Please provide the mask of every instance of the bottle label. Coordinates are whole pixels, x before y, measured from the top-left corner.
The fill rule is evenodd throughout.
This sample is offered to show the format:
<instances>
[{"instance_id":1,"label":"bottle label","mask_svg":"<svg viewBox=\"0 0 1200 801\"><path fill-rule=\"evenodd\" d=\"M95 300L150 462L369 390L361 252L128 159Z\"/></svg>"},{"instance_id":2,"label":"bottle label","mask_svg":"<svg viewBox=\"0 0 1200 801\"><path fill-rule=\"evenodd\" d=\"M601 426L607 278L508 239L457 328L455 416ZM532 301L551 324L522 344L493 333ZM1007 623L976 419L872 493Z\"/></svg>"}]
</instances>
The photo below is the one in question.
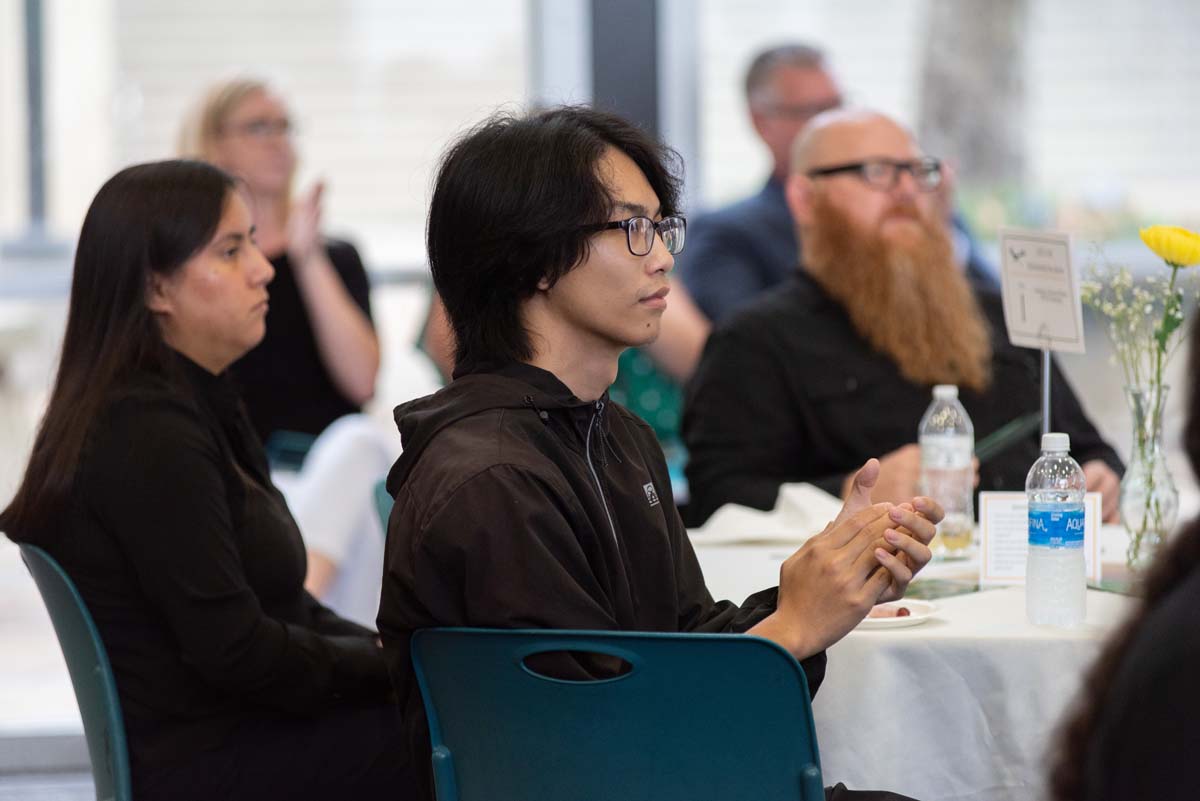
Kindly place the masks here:
<instances>
[{"instance_id":1,"label":"bottle label","mask_svg":"<svg viewBox=\"0 0 1200 801\"><path fill-rule=\"evenodd\" d=\"M974 446L974 435L931 435L927 434L919 437L921 452L922 468L926 470L945 470L970 469Z\"/></svg>"},{"instance_id":2,"label":"bottle label","mask_svg":"<svg viewBox=\"0 0 1200 801\"><path fill-rule=\"evenodd\" d=\"M1055 548L1082 548L1084 540L1084 513L1082 509L1073 510L1030 510L1028 517L1028 538L1030 546L1037 546Z\"/></svg>"}]
</instances>

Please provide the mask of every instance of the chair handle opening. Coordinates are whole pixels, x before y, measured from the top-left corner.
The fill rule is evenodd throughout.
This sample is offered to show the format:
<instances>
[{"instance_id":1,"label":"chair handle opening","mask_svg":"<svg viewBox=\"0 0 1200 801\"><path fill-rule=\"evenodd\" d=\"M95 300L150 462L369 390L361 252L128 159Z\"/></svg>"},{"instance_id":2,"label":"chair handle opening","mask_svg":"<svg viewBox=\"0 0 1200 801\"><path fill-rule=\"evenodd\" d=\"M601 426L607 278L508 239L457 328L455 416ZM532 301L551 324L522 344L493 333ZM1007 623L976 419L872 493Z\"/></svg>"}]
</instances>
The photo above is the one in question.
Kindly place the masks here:
<instances>
[{"instance_id":1,"label":"chair handle opening","mask_svg":"<svg viewBox=\"0 0 1200 801\"><path fill-rule=\"evenodd\" d=\"M586 650L544 649L525 654L520 660L522 670L536 679L572 684L595 684L619 681L631 675L634 670L634 664L617 654Z\"/></svg>"}]
</instances>

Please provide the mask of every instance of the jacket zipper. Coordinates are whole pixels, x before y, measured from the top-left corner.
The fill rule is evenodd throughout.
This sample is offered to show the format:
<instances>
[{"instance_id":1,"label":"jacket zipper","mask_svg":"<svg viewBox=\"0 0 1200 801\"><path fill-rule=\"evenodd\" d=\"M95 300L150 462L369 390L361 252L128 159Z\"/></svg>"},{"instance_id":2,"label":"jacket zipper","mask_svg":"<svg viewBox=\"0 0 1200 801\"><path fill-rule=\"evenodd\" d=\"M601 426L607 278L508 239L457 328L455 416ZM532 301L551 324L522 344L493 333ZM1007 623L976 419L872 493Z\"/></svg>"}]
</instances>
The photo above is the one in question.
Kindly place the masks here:
<instances>
[{"instance_id":1,"label":"jacket zipper","mask_svg":"<svg viewBox=\"0 0 1200 801\"><path fill-rule=\"evenodd\" d=\"M593 430L604 408L604 401L597 400L595 404L595 411L590 421L585 442L585 451L587 463L599 494L610 526L610 530L615 544L619 546L614 524L600 480L593 464L590 444Z\"/></svg>"}]
</instances>

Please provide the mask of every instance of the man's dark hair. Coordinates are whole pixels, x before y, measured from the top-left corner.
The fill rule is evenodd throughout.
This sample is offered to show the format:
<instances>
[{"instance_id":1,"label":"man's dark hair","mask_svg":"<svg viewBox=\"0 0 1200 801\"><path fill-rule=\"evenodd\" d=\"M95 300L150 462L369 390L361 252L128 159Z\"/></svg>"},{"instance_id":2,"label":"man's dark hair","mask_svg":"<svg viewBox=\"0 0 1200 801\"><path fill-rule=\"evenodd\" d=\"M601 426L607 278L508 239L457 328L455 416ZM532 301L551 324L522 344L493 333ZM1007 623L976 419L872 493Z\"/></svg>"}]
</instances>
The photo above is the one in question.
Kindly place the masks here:
<instances>
[{"instance_id":1,"label":"man's dark hair","mask_svg":"<svg viewBox=\"0 0 1200 801\"><path fill-rule=\"evenodd\" d=\"M805 69L826 69L826 57L822 50L814 46L802 43L791 43L776 46L759 52L751 62L745 77L745 94L748 102L754 102L755 98L767 84L775 70L781 66L790 66Z\"/></svg>"},{"instance_id":2,"label":"man's dark hair","mask_svg":"<svg viewBox=\"0 0 1200 801\"><path fill-rule=\"evenodd\" d=\"M640 169L660 200L662 216L678 213L681 164L678 155L620 116L580 106L565 106L524 114L498 113L457 139L444 155L435 182L427 226L427 246L434 284L444 303L456 337L456 373L468 372L484 362L526 361L533 356L533 346L519 316L521 304L534 295L542 278L553 284L587 257L592 225L608 221L615 201L597 168L608 147L624 152Z\"/></svg>"}]
</instances>

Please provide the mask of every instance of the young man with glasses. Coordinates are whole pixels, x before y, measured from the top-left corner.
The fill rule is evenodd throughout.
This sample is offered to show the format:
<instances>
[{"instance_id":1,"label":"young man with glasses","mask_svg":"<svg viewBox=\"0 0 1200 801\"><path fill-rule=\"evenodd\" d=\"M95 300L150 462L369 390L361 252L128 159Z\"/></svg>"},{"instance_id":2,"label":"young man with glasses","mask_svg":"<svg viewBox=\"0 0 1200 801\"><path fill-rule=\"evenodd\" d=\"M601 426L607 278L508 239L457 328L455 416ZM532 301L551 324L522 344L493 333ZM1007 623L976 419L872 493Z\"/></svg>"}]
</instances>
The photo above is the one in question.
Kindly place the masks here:
<instances>
[{"instance_id":1,"label":"young man with glasses","mask_svg":"<svg viewBox=\"0 0 1200 801\"><path fill-rule=\"evenodd\" d=\"M689 392L683 422L695 524L727 502L771 510L783 482L811 482L841 496L850 491L850 475L864 455L886 451L873 500L899 500L915 493L921 463L916 431L934 384L955 384L974 425L977 440L1041 408L1037 352L1012 347L1007 341L999 295L971 283L955 263L937 193L944 179L940 162L921 153L907 131L888 117L868 111L833 111L815 118L795 145L793 169L785 189L803 249L802 269L783 287L747 307L712 336ZM1106 519L1115 513L1120 460L1087 419L1058 369L1054 370L1054 428L1071 434L1072 452L1084 466L1090 488L1103 492ZM1027 470L1040 453L1035 431L980 467L980 489L1021 490Z\"/></svg>"},{"instance_id":2,"label":"young man with glasses","mask_svg":"<svg viewBox=\"0 0 1200 801\"><path fill-rule=\"evenodd\" d=\"M672 154L618 116L568 106L521 117L500 114L453 143L440 166L430 207L427 241L433 278L453 325L457 345L455 381L439 392L395 409L404 449L387 482L396 504L390 517L379 627L417 764L430 764L427 729L410 661L409 638L415 629L436 626L526 627L697 632L745 631L777 641L801 660L814 693L824 673L824 649L854 627L878 601L899 597L930 555L926 546L943 511L927 498L873 506L866 500L879 468L872 459L861 469L842 515L783 564L780 586L735 603L712 600L673 501L666 465L650 427L607 397L621 351L654 340L667 302L673 258L685 245L686 223L677 213L678 189ZM603 673L605 665L572 662L568 669ZM831 798L857 797L837 787Z\"/></svg>"}]
</instances>

